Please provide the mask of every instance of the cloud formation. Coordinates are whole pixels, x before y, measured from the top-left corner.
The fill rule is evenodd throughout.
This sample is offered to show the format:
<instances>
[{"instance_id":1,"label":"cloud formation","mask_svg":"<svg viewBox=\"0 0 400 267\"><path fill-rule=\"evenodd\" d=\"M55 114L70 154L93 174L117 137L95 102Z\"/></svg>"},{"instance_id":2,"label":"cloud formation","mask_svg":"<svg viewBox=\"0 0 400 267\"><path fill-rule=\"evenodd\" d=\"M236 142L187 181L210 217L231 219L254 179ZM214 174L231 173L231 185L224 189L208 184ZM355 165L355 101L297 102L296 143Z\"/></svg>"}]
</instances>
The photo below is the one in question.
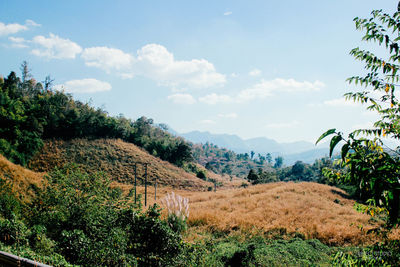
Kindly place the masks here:
<instances>
[{"instance_id":1,"label":"cloud formation","mask_svg":"<svg viewBox=\"0 0 400 267\"><path fill-rule=\"evenodd\" d=\"M12 47L19 48L27 48L29 47L28 43L30 42L24 39L25 38L17 37L12 37L12 36L8 38L12 43Z\"/></svg>"},{"instance_id":2,"label":"cloud formation","mask_svg":"<svg viewBox=\"0 0 400 267\"><path fill-rule=\"evenodd\" d=\"M60 37L51 33L50 32L49 37L45 37L40 35L33 38L31 42L39 47L32 50L31 49L31 53L37 56L41 57L45 57L51 59L75 59L76 55L82 52L82 48L77 44L67 39L60 38Z\"/></svg>"},{"instance_id":3,"label":"cloud formation","mask_svg":"<svg viewBox=\"0 0 400 267\"><path fill-rule=\"evenodd\" d=\"M179 94L174 94L167 97L169 101L170 100L176 104L188 104L188 105L196 103L196 99L193 96L189 94L183 94L177 93Z\"/></svg>"},{"instance_id":4,"label":"cloud formation","mask_svg":"<svg viewBox=\"0 0 400 267\"><path fill-rule=\"evenodd\" d=\"M102 92L111 90L112 87L109 83L97 80L97 79L88 78L86 79L76 80L72 80L68 81L64 84L60 84L54 86L56 90L63 90L70 93L91 93Z\"/></svg>"},{"instance_id":5,"label":"cloud formation","mask_svg":"<svg viewBox=\"0 0 400 267\"><path fill-rule=\"evenodd\" d=\"M93 47L89 48L85 48L81 56L85 61L86 66L96 67L102 69L108 73L114 71L121 72L123 76L124 74L129 76L132 66L134 60L133 56L118 49L106 47Z\"/></svg>"},{"instance_id":6,"label":"cloud formation","mask_svg":"<svg viewBox=\"0 0 400 267\"><path fill-rule=\"evenodd\" d=\"M200 88L223 85L226 81L225 75L218 73L213 64L204 59L194 59L187 61L175 59L173 54L167 50L164 46L156 44L148 44L138 50L136 56L123 52L122 50L104 47L100 47L86 48L82 54L82 57L85 61L86 65L100 68L108 72L115 71L121 75L128 78L138 75L147 77L163 85L175 87L182 86Z\"/></svg>"},{"instance_id":7,"label":"cloud formation","mask_svg":"<svg viewBox=\"0 0 400 267\"><path fill-rule=\"evenodd\" d=\"M237 99L240 103L241 102L247 101L255 99L263 99L267 97L272 96L277 92L281 93L283 92L290 93L305 92L309 92L318 91L326 85L320 81L310 82L306 81L300 82L293 79L285 79L277 78L273 80L263 80L251 87L242 91L238 94Z\"/></svg>"},{"instance_id":8,"label":"cloud formation","mask_svg":"<svg viewBox=\"0 0 400 267\"><path fill-rule=\"evenodd\" d=\"M232 12L231 11L227 11L223 13L224 16L228 16L232 14Z\"/></svg>"},{"instance_id":9,"label":"cloud formation","mask_svg":"<svg viewBox=\"0 0 400 267\"><path fill-rule=\"evenodd\" d=\"M300 82L293 79L284 79L278 78L276 79L267 81L263 80L251 87L238 92L237 94L232 96L224 94L219 94L213 93L199 98L199 101L208 104L213 105L223 103L241 103L251 101L257 99L262 99L273 96L277 93L294 93L311 92L318 91L326 85L320 81L310 82L306 81Z\"/></svg>"},{"instance_id":10,"label":"cloud formation","mask_svg":"<svg viewBox=\"0 0 400 267\"><path fill-rule=\"evenodd\" d=\"M30 19L26 20L24 25L18 24L19 23L14 23L6 24L2 22L0 22L0 36L4 36L12 34L15 34L19 32L28 30L30 26L31 27L37 27L42 25L38 24L32 20L28 20Z\"/></svg>"}]
</instances>

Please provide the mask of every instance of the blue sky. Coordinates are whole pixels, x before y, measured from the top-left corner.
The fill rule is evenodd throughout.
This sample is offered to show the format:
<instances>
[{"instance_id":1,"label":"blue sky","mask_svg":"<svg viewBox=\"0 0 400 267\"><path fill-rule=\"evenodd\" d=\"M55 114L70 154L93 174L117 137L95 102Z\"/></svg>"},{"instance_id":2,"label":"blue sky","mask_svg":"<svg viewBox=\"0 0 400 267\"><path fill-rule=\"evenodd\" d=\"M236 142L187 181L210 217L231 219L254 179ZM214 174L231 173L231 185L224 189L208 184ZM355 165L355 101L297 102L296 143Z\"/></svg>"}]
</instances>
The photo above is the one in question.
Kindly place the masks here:
<instances>
[{"instance_id":1,"label":"blue sky","mask_svg":"<svg viewBox=\"0 0 400 267\"><path fill-rule=\"evenodd\" d=\"M42 81L50 73L56 88L70 92L78 99L106 109L112 115L122 114L133 119L143 116L153 118L156 123L165 123L178 132L197 130L239 135L243 138L266 137L282 142L305 140L314 142L322 132L330 128L337 128L344 131L369 125L376 117L364 108L342 99L343 93L360 89L349 86L345 81L350 76L363 74L363 66L348 54L351 49L358 46L375 50L375 46L361 43L362 32L356 31L353 20L355 16L368 17L372 9L381 9L393 13L398 1L347 0L325 1L318 0L296 1L66 1L15 1L0 1L0 74L7 76L11 70L18 71L23 60L28 61L35 79Z\"/></svg>"}]
</instances>

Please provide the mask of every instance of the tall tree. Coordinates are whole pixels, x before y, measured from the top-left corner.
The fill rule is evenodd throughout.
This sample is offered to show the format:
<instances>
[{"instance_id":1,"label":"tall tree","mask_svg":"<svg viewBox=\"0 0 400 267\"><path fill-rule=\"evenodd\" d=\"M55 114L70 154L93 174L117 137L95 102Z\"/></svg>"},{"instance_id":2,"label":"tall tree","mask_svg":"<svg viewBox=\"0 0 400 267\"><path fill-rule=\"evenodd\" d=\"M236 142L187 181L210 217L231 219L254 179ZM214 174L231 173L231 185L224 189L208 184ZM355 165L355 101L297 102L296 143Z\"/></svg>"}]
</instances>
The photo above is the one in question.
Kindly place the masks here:
<instances>
[{"instance_id":1,"label":"tall tree","mask_svg":"<svg viewBox=\"0 0 400 267\"><path fill-rule=\"evenodd\" d=\"M381 118L374 123L374 127L369 129L359 129L350 133L346 139L341 132L331 129L321 135L317 142L329 135L333 135L330 144L330 155L337 144L343 143L341 151L343 165L348 167L350 171L342 178L344 181L358 186L360 198L364 200L369 199L371 203L387 208L389 212L389 225L394 225L398 223L400 204L400 157L399 148L392 150L383 146L382 136L400 140L400 103L394 92L399 86L400 51L399 47L400 35L400 1L398 9L394 14L390 15L380 10L373 10L369 19L355 18L356 28L365 32L363 40L372 42L386 48L387 54L384 59L369 51L358 48L351 50L350 54L365 64L365 69L369 72L364 76L354 76L348 79L350 84L361 85L364 89L358 92L350 92L345 95L346 99L350 99L368 105L367 109L376 112Z\"/></svg>"}]
</instances>

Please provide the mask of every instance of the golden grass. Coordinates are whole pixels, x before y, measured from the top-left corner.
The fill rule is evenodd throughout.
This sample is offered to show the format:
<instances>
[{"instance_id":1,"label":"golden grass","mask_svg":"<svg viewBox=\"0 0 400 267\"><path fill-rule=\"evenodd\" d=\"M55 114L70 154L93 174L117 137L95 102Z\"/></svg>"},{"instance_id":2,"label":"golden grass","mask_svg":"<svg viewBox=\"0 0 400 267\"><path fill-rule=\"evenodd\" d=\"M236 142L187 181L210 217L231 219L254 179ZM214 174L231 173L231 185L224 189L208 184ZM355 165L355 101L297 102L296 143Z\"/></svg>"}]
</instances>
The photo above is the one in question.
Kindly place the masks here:
<instances>
[{"instance_id":1,"label":"golden grass","mask_svg":"<svg viewBox=\"0 0 400 267\"><path fill-rule=\"evenodd\" d=\"M112 180L122 183L133 183L134 179L134 162L149 162L148 173L148 180L150 184L154 183L156 179L158 184L162 186L169 186L189 190L201 190L205 191L212 183L204 181L176 166L151 155L142 149L130 143L127 143L121 140L109 139L98 139L94 140L82 139L75 139L70 141L56 140L47 140L43 148L29 163L29 168L39 171L48 171L56 166L61 167L67 163L74 162L82 165L85 171L92 172L103 171L109 174ZM143 185L144 171L144 167L139 164L137 169L138 177L138 183Z\"/></svg>"},{"instance_id":2,"label":"golden grass","mask_svg":"<svg viewBox=\"0 0 400 267\"><path fill-rule=\"evenodd\" d=\"M354 201L346 198L346 193L336 187L314 183L285 183L281 182L254 186L244 189L233 189L214 192L195 192L175 191L176 193L189 198L190 214L188 221L190 225L199 227L210 232L216 230L225 232L238 231L264 233L265 235L284 234L293 235L298 232L309 239L316 238L329 245L364 245L373 243L381 239L373 233L367 233L368 230L381 227L383 222L374 223L370 216L358 212L353 209ZM400 230L396 229L389 234L392 239L398 239ZM157 193L159 197L170 190L166 188ZM155 202L151 197L155 194L149 193L150 203Z\"/></svg>"},{"instance_id":3,"label":"golden grass","mask_svg":"<svg viewBox=\"0 0 400 267\"><path fill-rule=\"evenodd\" d=\"M41 187L43 180L44 173L40 173L29 170L19 165L14 164L9 161L3 156L0 153L0 177L5 180L9 182L12 187L12 189L16 194L19 198L25 201L29 201L35 195L32 189L32 185L39 187Z\"/></svg>"}]
</instances>

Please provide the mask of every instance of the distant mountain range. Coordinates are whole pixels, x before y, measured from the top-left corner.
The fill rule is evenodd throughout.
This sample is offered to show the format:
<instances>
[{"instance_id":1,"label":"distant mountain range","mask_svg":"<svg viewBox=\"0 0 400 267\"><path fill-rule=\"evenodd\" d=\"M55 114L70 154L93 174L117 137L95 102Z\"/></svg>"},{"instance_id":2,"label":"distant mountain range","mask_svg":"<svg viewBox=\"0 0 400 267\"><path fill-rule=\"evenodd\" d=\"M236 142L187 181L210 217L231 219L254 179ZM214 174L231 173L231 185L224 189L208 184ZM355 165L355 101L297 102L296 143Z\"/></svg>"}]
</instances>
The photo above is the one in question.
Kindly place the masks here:
<instances>
[{"instance_id":1,"label":"distant mountain range","mask_svg":"<svg viewBox=\"0 0 400 267\"><path fill-rule=\"evenodd\" d=\"M186 133L178 133L172 130L171 133L180 136L193 143L211 143L220 147L229 149L237 153L250 153L250 151L254 151L256 155L259 153L265 156L265 154L270 153L273 157L280 156L284 157L284 165L291 165L298 160L308 163L313 163L315 160L325 156L329 153L327 144L323 144L316 146L312 142L300 141L288 143L279 143L274 140L263 137L253 138L245 140L236 135L224 134L214 134L207 132L194 131Z\"/></svg>"}]
</instances>

